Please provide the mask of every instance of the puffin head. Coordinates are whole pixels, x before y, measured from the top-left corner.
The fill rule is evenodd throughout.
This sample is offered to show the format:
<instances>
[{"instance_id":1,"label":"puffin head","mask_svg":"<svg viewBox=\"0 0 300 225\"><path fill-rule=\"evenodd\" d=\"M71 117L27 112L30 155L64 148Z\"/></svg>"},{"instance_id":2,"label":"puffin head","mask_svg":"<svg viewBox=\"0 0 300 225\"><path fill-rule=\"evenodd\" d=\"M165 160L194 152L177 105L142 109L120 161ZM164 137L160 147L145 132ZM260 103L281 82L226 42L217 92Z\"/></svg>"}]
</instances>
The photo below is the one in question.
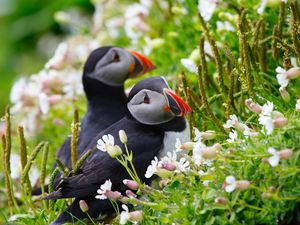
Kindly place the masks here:
<instances>
[{"instance_id":1,"label":"puffin head","mask_svg":"<svg viewBox=\"0 0 300 225\"><path fill-rule=\"evenodd\" d=\"M155 68L154 64L148 59L144 56L136 52L123 49L118 47L110 46L101 47L93 51L89 56L84 66L84 70L83 75L84 78L89 78L93 80L97 80L107 85L115 87L122 86L124 82L127 78L132 78L150 71Z\"/></svg>"},{"instance_id":2,"label":"puffin head","mask_svg":"<svg viewBox=\"0 0 300 225\"><path fill-rule=\"evenodd\" d=\"M130 113L138 122L149 125L155 125L165 123L170 121L177 117L183 117L191 112L191 108L179 97L170 89L166 81L163 77L151 77L143 80L139 82L133 87L128 96L128 102L127 106Z\"/></svg>"}]
</instances>

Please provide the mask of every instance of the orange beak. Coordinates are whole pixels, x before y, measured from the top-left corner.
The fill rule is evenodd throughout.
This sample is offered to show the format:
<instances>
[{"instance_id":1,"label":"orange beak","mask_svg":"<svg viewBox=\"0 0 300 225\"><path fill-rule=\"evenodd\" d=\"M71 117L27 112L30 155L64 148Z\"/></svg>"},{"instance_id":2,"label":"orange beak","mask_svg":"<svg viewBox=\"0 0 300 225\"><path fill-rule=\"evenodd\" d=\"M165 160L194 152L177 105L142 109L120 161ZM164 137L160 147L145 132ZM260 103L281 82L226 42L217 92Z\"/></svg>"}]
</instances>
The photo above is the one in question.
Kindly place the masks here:
<instances>
[{"instance_id":1,"label":"orange beak","mask_svg":"<svg viewBox=\"0 0 300 225\"><path fill-rule=\"evenodd\" d=\"M141 63L143 67L143 71L139 74L141 75L151 71L157 67L146 57L139 53L135 51L128 51L137 58Z\"/></svg>"},{"instance_id":2,"label":"orange beak","mask_svg":"<svg viewBox=\"0 0 300 225\"><path fill-rule=\"evenodd\" d=\"M163 90L167 97L169 102L169 106L173 113L177 116L182 117L180 116L185 116L190 113L191 113L192 110L190 106L186 103L178 96L172 91L170 89L166 88L163 89Z\"/></svg>"}]
</instances>

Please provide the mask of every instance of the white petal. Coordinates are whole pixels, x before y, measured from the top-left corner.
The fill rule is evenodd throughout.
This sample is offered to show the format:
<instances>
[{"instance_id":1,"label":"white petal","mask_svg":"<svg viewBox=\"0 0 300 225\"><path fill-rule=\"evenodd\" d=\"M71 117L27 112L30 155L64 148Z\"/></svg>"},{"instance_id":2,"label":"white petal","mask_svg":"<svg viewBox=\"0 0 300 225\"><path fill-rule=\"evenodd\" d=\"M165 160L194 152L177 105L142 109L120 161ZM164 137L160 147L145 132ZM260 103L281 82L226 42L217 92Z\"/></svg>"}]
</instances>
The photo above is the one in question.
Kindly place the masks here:
<instances>
[{"instance_id":1,"label":"white petal","mask_svg":"<svg viewBox=\"0 0 300 225\"><path fill-rule=\"evenodd\" d=\"M278 155L278 153L274 148L270 147L269 146L268 151L269 153L273 155Z\"/></svg>"},{"instance_id":2,"label":"white petal","mask_svg":"<svg viewBox=\"0 0 300 225\"><path fill-rule=\"evenodd\" d=\"M184 59L180 59L182 60L180 61L183 66L190 72L195 73L197 73L197 65L191 60L187 58L182 58Z\"/></svg>"},{"instance_id":3,"label":"white petal","mask_svg":"<svg viewBox=\"0 0 300 225\"><path fill-rule=\"evenodd\" d=\"M276 77L278 82L281 86L282 87L287 87L287 86L289 82L290 81L286 78L286 74L277 74Z\"/></svg>"},{"instance_id":4,"label":"white petal","mask_svg":"<svg viewBox=\"0 0 300 225\"><path fill-rule=\"evenodd\" d=\"M200 141L201 143L201 133L195 126L194 128L194 132L195 136L194 140L195 142Z\"/></svg>"},{"instance_id":5,"label":"white petal","mask_svg":"<svg viewBox=\"0 0 300 225\"><path fill-rule=\"evenodd\" d=\"M225 191L229 193L230 193L235 190L235 185L231 184L233 185L228 185L225 187Z\"/></svg>"},{"instance_id":6,"label":"white petal","mask_svg":"<svg viewBox=\"0 0 300 225\"><path fill-rule=\"evenodd\" d=\"M277 67L275 70L278 74L282 74L286 73L286 70L281 67Z\"/></svg>"},{"instance_id":7,"label":"white petal","mask_svg":"<svg viewBox=\"0 0 300 225\"><path fill-rule=\"evenodd\" d=\"M236 180L234 176L227 176L225 182L226 180L226 184L234 184Z\"/></svg>"},{"instance_id":8,"label":"white petal","mask_svg":"<svg viewBox=\"0 0 300 225\"><path fill-rule=\"evenodd\" d=\"M274 167L278 165L280 157L279 159L279 155L275 155L269 158L268 159L269 162L272 167Z\"/></svg>"}]
</instances>

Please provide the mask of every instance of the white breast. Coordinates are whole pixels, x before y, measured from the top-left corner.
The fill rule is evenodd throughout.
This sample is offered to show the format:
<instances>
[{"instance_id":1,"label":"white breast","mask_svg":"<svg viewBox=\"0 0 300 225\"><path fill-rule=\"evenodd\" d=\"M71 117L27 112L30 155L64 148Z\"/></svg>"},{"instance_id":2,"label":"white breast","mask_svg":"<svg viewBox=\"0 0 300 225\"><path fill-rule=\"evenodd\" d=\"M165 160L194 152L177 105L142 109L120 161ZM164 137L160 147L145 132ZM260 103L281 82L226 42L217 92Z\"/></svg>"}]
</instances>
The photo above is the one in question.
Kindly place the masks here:
<instances>
[{"instance_id":1,"label":"white breast","mask_svg":"<svg viewBox=\"0 0 300 225\"><path fill-rule=\"evenodd\" d=\"M174 132L168 131L170 132L165 132L164 141L162 149L159 152L158 157L159 159L167 155L167 152L171 152L175 150L176 137L177 139L178 137L182 144L183 143L189 141L190 141L190 129L188 121L186 121L186 123L187 125L185 130L181 132Z\"/></svg>"}]
</instances>

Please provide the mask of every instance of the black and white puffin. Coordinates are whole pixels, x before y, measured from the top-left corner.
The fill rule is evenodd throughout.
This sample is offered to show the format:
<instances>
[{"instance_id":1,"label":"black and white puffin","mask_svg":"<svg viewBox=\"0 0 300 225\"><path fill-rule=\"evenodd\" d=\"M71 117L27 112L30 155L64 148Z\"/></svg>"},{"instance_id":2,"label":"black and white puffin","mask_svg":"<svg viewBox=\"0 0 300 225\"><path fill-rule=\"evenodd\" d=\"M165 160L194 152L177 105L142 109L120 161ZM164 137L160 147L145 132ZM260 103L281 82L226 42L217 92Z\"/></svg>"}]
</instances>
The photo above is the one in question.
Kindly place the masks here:
<instances>
[{"instance_id":1,"label":"black and white puffin","mask_svg":"<svg viewBox=\"0 0 300 225\"><path fill-rule=\"evenodd\" d=\"M51 224L54 225L62 224L75 218L81 219L86 218L86 214L81 211L79 207L79 201L83 199L87 202L89 209L88 213L91 217L96 218L100 215L111 215L115 212L109 200L101 200L95 199L96 191L106 180L110 179L113 185L112 190L116 190L123 193L126 189L122 181L130 178L128 174L124 168L116 159L112 158L106 153L96 149L97 140L110 133L114 138L116 146L118 145L125 151L118 137L118 133L122 128L126 132L128 139L128 148L133 152L133 163L140 178L143 182L149 183L150 180L145 177L145 173L153 158L165 150L164 141L166 132L181 132L185 130L187 125L184 117L191 111L191 108L180 98L170 90L164 78L160 77L150 77L139 82L133 87L128 96L128 114L117 122L101 132L97 136L88 147L90 149L95 149L92 154L86 161L81 169L81 174L67 178L62 178L55 191L44 199L75 198L74 202Z\"/></svg>"},{"instance_id":2,"label":"black and white puffin","mask_svg":"<svg viewBox=\"0 0 300 225\"><path fill-rule=\"evenodd\" d=\"M82 120L78 141L77 151L79 156L83 154L87 146L96 135L103 130L122 118L127 113L127 97L124 92L124 83L126 79L135 77L148 72L155 68L154 64L144 56L136 52L127 50L114 46L112 47L101 47L93 51L89 56L84 66L82 80L87 100L87 110ZM70 146L71 139L69 136L65 141L57 153L57 158L66 166L70 169L71 167L71 159Z\"/></svg>"}]
</instances>

